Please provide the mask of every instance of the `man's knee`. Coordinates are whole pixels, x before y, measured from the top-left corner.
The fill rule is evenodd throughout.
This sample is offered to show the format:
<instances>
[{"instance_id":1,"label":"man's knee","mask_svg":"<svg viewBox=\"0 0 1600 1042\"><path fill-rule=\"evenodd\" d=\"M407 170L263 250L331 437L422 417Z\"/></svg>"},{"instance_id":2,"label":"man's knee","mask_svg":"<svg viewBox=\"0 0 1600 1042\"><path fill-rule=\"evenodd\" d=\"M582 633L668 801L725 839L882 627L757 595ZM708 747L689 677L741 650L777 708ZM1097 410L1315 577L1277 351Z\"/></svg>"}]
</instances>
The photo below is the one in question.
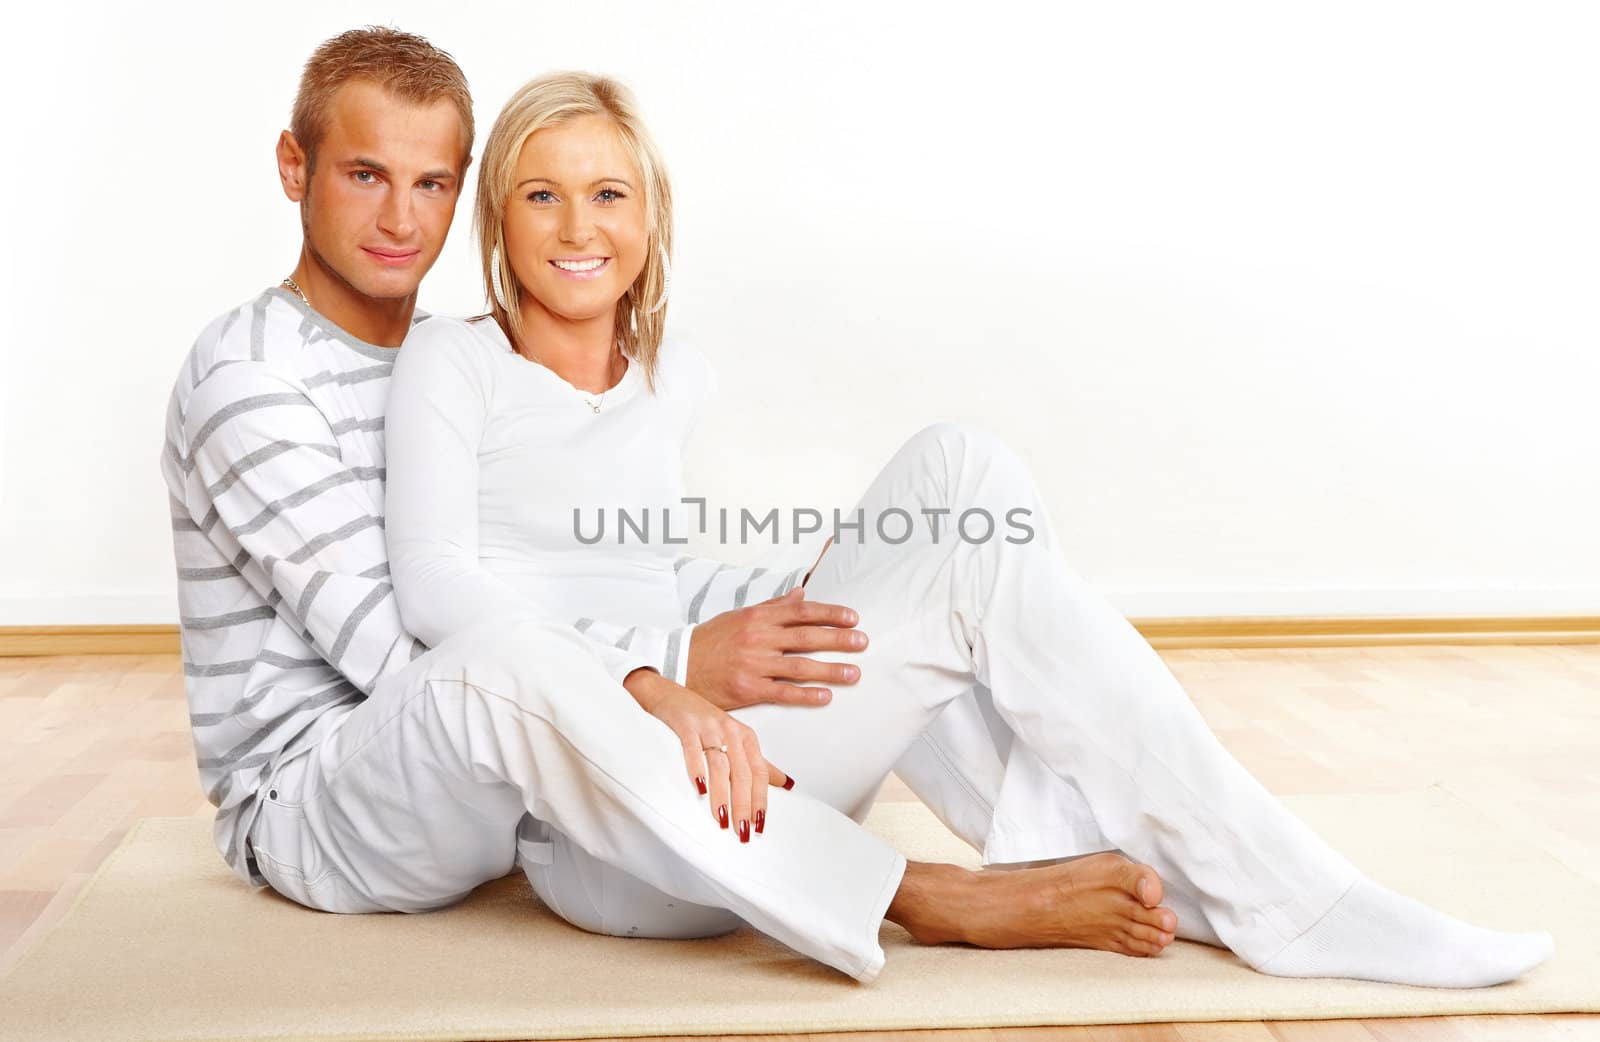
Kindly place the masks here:
<instances>
[{"instance_id":1,"label":"man's knee","mask_svg":"<svg viewBox=\"0 0 1600 1042\"><path fill-rule=\"evenodd\" d=\"M905 462L926 474L936 488L930 494L956 515L971 510L981 515L986 509L993 515L996 504L989 501L998 493L1003 497L1021 486L1027 486L1032 482L1026 464L1004 440L988 429L967 422L943 421L925 427L909 438L899 453ZM985 522L976 514L963 524L975 532L981 532ZM996 523L1003 523L1003 518L995 518Z\"/></svg>"},{"instance_id":2,"label":"man's knee","mask_svg":"<svg viewBox=\"0 0 1600 1042\"><path fill-rule=\"evenodd\" d=\"M1015 453L1005 441L987 428L963 421L939 421L920 430L907 441L905 447L948 465L974 460L1000 458L1015 458Z\"/></svg>"}]
</instances>

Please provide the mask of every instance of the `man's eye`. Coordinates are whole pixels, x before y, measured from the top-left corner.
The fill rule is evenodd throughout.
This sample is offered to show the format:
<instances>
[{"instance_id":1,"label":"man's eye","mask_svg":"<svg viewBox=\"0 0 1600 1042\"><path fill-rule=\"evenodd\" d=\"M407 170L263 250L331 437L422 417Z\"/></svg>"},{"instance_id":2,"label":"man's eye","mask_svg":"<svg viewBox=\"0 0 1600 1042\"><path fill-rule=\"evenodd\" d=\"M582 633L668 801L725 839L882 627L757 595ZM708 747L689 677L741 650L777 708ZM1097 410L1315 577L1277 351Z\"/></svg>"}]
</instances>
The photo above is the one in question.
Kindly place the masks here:
<instances>
[{"instance_id":1,"label":"man's eye","mask_svg":"<svg viewBox=\"0 0 1600 1042\"><path fill-rule=\"evenodd\" d=\"M360 183L367 184L374 183L376 179L376 175L373 171L367 170L358 170L353 172L352 176Z\"/></svg>"},{"instance_id":2,"label":"man's eye","mask_svg":"<svg viewBox=\"0 0 1600 1042\"><path fill-rule=\"evenodd\" d=\"M429 179L421 182L422 186L430 191L443 189L442 183Z\"/></svg>"}]
</instances>

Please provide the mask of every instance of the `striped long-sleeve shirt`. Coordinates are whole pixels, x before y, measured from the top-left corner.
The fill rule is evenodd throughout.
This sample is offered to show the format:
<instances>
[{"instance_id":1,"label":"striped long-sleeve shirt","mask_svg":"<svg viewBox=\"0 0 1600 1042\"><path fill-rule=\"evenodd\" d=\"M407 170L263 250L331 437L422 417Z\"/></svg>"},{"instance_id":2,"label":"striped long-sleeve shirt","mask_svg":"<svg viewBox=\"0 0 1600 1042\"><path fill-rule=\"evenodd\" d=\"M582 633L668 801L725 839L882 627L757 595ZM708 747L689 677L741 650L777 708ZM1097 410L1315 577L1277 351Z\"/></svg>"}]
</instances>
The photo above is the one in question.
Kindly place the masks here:
<instances>
[{"instance_id":1,"label":"striped long-sleeve shirt","mask_svg":"<svg viewBox=\"0 0 1600 1042\"><path fill-rule=\"evenodd\" d=\"M396 350L361 342L284 290L275 287L208 324L182 365L169 402L161 464L171 506L186 691L201 786L217 812L213 834L219 852L242 880L267 884L243 844L257 810L256 790L277 759L321 740L387 676L427 649L403 627L389 577L384 535L384 429L389 379ZM682 681L687 667L687 634L692 625L742 601L750 604L793 587L799 573L731 567L706 559L683 558L676 568L686 627L628 641L635 662ZM627 620L574 620L615 673L624 666L611 650L632 627ZM664 660L666 647L683 648L676 662Z\"/></svg>"}]
</instances>

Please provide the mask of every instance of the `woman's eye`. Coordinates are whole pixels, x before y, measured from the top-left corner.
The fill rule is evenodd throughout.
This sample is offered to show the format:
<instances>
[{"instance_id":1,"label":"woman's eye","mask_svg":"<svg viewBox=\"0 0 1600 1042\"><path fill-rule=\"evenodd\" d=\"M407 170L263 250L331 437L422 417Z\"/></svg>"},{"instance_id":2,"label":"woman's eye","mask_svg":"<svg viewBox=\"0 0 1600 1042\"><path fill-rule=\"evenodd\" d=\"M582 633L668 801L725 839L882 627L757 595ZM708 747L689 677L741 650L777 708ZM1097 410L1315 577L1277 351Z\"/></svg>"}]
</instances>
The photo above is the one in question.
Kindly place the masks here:
<instances>
[{"instance_id":1,"label":"woman's eye","mask_svg":"<svg viewBox=\"0 0 1600 1042\"><path fill-rule=\"evenodd\" d=\"M627 197L622 192L607 188L602 190L598 195L606 202L610 202ZM603 198L608 196L611 198Z\"/></svg>"},{"instance_id":2,"label":"woman's eye","mask_svg":"<svg viewBox=\"0 0 1600 1042\"><path fill-rule=\"evenodd\" d=\"M549 196L553 194L547 190L535 190L528 195L529 201L541 202L546 201L540 197Z\"/></svg>"}]
</instances>

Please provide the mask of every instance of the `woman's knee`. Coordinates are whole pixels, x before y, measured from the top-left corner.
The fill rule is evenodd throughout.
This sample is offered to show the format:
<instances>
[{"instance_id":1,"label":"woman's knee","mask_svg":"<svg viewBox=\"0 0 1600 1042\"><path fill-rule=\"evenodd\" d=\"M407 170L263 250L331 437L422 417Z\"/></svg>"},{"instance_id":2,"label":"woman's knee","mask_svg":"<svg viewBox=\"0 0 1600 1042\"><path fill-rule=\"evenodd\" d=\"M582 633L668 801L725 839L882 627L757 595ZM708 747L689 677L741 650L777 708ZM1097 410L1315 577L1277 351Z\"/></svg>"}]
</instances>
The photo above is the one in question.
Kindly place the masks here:
<instances>
[{"instance_id":1,"label":"woman's knee","mask_svg":"<svg viewBox=\"0 0 1600 1042\"><path fill-rule=\"evenodd\" d=\"M729 910L695 904L664 893L627 872L593 857L553 827L543 827L550 844L548 859L524 860L523 869L540 900L565 921L589 932L614 936L665 939L686 939L718 936L737 930L744 922Z\"/></svg>"},{"instance_id":2,"label":"woman's knee","mask_svg":"<svg viewBox=\"0 0 1600 1042\"><path fill-rule=\"evenodd\" d=\"M531 708L549 705L553 695L573 695L575 688L589 687L621 690L599 661L589 643L574 627L529 614L484 620L450 637L431 652L425 680L458 689L472 690L512 700ZM561 699L563 706L574 702L599 707L607 701L598 694L592 698Z\"/></svg>"}]
</instances>

